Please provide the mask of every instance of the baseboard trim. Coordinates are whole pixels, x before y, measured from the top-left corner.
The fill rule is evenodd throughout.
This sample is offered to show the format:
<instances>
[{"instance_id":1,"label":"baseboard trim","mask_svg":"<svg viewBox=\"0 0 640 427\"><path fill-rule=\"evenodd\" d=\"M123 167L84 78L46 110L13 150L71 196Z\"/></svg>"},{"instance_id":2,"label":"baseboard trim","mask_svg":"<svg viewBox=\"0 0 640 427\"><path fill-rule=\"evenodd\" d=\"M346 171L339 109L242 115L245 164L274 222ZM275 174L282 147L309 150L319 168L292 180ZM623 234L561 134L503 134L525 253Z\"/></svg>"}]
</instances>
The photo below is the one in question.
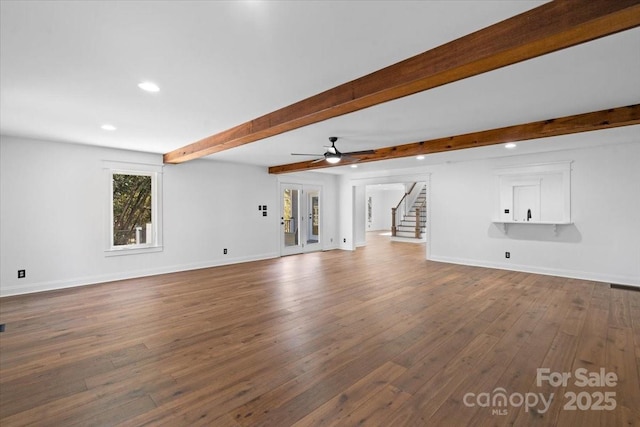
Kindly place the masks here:
<instances>
[{"instance_id":1,"label":"baseboard trim","mask_svg":"<svg viewBox=\"0 0 640 427\"><path fill-rule=\"evenodd\" d=\"M219 260L211 262L203 262L171 266L166 267L133 271L129 272L82 277L65 280L32 283L20 286L16 286L1 290L0 298L34 293L45 292L110 282L158 275L163 274L174 273L248 262L266 260L280 257L280 253L269 253L256 256L238 257L227 259L223 261Z\"/></svg>"},{"instance_id":2,"label":"baseboard trim","mask_svg":"<svg viewBox=\"0 0 640 427\"><path fill-rule=\"evenodd\" d=\"M618 283L633 288L640 288L640 278L636 277L613 275L591 272L549 268L517 264L496 263L479 260L446 257L430 255L426 258L431 261L473 266L523 272L537 274L579 279L607 283Z\"/></svg>"}]
</instances>

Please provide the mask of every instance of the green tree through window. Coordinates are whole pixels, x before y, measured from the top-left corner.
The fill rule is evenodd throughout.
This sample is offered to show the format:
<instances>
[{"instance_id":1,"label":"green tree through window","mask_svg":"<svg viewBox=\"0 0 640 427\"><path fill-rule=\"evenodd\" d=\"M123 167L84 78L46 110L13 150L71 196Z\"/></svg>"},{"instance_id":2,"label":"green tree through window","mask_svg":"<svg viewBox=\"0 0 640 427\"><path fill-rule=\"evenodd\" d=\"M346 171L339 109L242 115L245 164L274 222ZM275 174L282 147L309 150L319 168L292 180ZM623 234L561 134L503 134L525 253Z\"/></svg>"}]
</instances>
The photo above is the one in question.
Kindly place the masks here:
<instances>
[{"instance_id":1,"label":"green tree through window","mask_svg":"<svg viewBox=\"0 0 640 427\"><path fill-rule=\"evenodd\" d=\"M113 173L113 246L150 243L151 236L147 236L147 225L152 223L152 176L142 175L119 174Z\"/></svg>"},{"instance_id":2,"label":"green tree through window","mask_svg":"<svg viewBox=\"0 0 640 427\"><path fill-rule=\"evenodd\" d=\"M285 189L284 192L283 205L284 203L283 211L284 219L289 221L292 217L292 190L290 189Z\"/></svg>"}]
</instances>

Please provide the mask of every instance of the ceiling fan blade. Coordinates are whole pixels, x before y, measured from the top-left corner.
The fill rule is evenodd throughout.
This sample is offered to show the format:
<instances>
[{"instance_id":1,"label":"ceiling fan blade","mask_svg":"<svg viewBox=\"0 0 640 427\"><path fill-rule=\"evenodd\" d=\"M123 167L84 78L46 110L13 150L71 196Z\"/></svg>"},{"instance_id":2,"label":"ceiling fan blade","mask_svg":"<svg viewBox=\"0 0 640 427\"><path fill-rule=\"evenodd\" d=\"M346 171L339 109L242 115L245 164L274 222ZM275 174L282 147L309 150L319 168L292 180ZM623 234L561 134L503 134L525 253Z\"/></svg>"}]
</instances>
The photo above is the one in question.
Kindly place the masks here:
<instances>
[{"instance_id":1,"label":"ceiling fan blade","mask_svg":"<svg viewBox=\"0 0 640 427\"><path fill-rule=\"evenodd\" d=\"M375 154L375 150L370 150L356 151L344 153L340 152L335 146L335 142L337 141L338 137L330 137L331 146L323 146L326 148L326 152L322 155L305 153L291 153L291 155L304 156L311 156L318 157L317 159L310 161L310 165L324 161L328 161L329 163L336 164L343 160L349 163L354 163L362 160L354 156L371 154Z\"/></svg>"},{"instance_id":2,"label":"ceiling fan blade","mask_svg":"<svg viewBox=\"0 0 640 427\"><path fill-rule=\"evenodd\" d=\"M371 154L375 154L375 150L363 150L361 151L355 151L351 152L343 153L343 155L360 155Z\"/></svg>"}]
</instances>

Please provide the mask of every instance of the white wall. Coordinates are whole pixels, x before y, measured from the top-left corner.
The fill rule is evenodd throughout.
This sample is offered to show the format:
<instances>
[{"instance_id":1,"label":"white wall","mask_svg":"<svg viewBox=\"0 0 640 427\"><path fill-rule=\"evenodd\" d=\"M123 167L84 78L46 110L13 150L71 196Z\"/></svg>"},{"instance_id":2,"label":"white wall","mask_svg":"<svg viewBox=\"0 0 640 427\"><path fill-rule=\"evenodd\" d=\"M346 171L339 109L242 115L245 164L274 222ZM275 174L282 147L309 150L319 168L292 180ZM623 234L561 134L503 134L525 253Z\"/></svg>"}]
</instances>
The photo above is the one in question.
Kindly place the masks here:
<instances>
[{"instance_id":1,"label":"white wall","mask_svg":"<svg viewBox=\"0 0 640 427\"><path fill-rule=\"evenodd\" d=\"M338 199L339 213L338 218L339 248L343 250L354 250L356 241L355 234L356 227L355 224L355 219L358 218L355 213L355 200L356 196L355 187L352 186L348 176L344 175L339 177L339 201ZM360 221L365 221L362 217Z\"/></svg>"},{"instance_id":2,"label":"white wall","mask_svg":"<svg viewBox=\"0 0 640 427\"><path fill-rule=\"evenodd\" d=\"M279 256L278 179L263 168L201 160L164 167L164 251L157 253L110 257L104 257L105 198L108 194L101 162L105 160L161 164L161 155L1 136L0 144L0 296L10 295ZM434 260L544 273L640 286L640 170L637 166L640 150L639 142L556 152L428 166L404 175L357 179L315 173L295 174L286 180L323 184L325 207L324 248L355 249L355 231L365 221L354 214L355 189L373 183L416 181L429 174L429 258ZM506 236L491 221L496 202L494 170L500 167L559 161L572 160L572 225L560 226L556 237L549 226L529 225L511 226ZM264 218L256 207L268 204L269 217ZM17 269L27 269L27 278L17 279ZM511 260L504 259L504 251L511 251ZM222 248L229 248L229 255L222 255Z\"/></svg>"},{"instance_id":3,"label":"white wall","mask_svg":"<svg viewBox=\"0 0 640 427\"><path fill-rule=\"evenodd\" d=\"M431 245L427 250L430 259L442 261L534 272L623 284L640 285L640 169L640 143L629 143L540 154L447 164L431 167L430 207L431 221ZM573 161L571 176L571 215L573 224L558 226L558 236L554 235L552 227L547 225L510 225L506 235L491 222L497 201L494 168L560 161ZM511 252L511 259L505 259L505 251Z\"/></svg>"},{"instance_id":4,"label":"white wall","mask_svg":"<svg viewBox=\"0 0 640 427\"><path fill-rule=\"evenodd\" d=\"M344 203L353 188L364 185L398 182L427 181L427 240L426 255L429 260L498 268L586 279L604 282L640 286L640 169L637 164L640 157L640 142L602 144L602 136L587 133L578 135L584 148L574 148L537 154L512 155L482 160L471 160L455 154L439 157L442 163L395 171L358 173L342 177L340 190ZM571 213L573 224L558 226L558 236L550 225L509 225L508 233L504 234L492 221L497 210L498 194L495 170L499 168L554 162L572 161L571 184ZM341 205L340 217L346 233L363 225L365 218L356 217L355 227L344 218L352 213L351 206ZM504 258L507 251L511 253L511 259ZM450 163L455 158L463 160Z\"/></svg>"},{"instance_id":5,"label":"white wall","mask_svg":"<svg viewBox=\"0 0 640 427\"><path fill-rule=\"evenodd\" d=\"M354 188L354 214L357 219L354 222L355 226L354 233L355 244L357 247L366 245L366 227L365 223L366 201L366 189L362 185Z\"/></svg>"},{"instance_id":6,"label":"white wall","mask_svg":"<svg viewBox=\"0 0 640 427\"><path fill-rule=\"evenodd\" d=\"M105 202L108 191L101 164L102 160L162 164L162 155L149 154L79 145L2 136L0 140L0 205L1 209L0 222L0 296L10 295L100 282L119 279L279 256L277 179L263 168L201 160L164 167L164 248L163 252L111 257L104 256ZM263 217L257 205L268 205L269 217ZM26 278L17 279L17 269L26 269ZM228 248L228 255L223 255L223 248Z\"/></svg>"}]
</instances>

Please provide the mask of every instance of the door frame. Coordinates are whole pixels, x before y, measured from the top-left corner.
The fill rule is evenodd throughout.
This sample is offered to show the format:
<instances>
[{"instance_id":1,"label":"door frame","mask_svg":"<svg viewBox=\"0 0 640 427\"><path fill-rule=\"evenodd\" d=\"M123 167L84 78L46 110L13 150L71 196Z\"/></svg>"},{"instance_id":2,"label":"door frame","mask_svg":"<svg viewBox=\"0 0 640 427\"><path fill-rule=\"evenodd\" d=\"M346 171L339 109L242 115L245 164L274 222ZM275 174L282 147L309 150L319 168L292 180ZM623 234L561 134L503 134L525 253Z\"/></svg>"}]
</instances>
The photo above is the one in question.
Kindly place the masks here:
<instances>
[{"instance_id":1,"label":"door frame","mask_svg":"<svg viewBox=\"0 0 640 427\"><path fill-rule=\"evenodd\" d=\"M323 227L324 215L323 188L323 184L281 181L278 184L278 198L280 220L278 222L280 255L285 256L323 250ZM285 246L284 219L284 212L283 193L286 188L298 190L298 214L299 244L292 246ZM311 192L317 192L319 197L318 199L319 209L318 237L317 242L308 243L310 214L309 207L309 201L306 195Z\"/></svg>"}]
</instances>

